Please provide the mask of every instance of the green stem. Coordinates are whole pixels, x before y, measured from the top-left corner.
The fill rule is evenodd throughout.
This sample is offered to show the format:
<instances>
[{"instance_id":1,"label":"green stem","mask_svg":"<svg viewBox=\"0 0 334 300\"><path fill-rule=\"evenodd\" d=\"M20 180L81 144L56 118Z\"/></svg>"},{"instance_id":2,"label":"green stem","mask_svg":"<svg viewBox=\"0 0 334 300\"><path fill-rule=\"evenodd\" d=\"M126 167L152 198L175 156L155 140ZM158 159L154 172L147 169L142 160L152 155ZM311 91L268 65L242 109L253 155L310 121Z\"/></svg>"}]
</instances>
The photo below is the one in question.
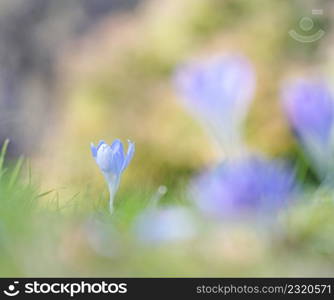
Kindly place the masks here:
<instances>
[{"instance_id":1,"label":"green stem","mask_svg":"<svg viewBox=\"0 0 334 300\"><path fill-rule=\"evenodd\" d=\"M107 182L108 182L109 196L110 196L109 201L109 208L110 214L113 214L114 209L113 205L115 196L119 186L120 182L120 177L118 176L112 175L114 176L106 176Z\"/></svg>"}]
</instances>

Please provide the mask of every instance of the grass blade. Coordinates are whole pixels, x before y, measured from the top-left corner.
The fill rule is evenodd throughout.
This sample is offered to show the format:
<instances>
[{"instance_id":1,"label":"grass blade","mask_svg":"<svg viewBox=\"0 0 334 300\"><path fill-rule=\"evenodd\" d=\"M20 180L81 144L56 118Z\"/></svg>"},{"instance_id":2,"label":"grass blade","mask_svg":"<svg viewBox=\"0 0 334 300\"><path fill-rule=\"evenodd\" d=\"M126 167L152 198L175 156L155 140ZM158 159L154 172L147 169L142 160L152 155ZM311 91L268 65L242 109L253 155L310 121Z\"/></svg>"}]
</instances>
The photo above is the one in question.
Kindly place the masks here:
<instances>
[{"instance_id":1,"label":"grass blade","mask_svg":"<svg viewBox=\"0 0 334 300\"><path fill-rule=\"evenodd\" d=\"M2 173L4 161L8 146L9 142L9 139L6 139L3 144L0 155L0 173Z\"/></svg>"},{"instance_id":2,"label":"grass blade","mask_svg":"<svg viewBox=\"0 0 334 300\"><path fill-rule=\"evenodd\" d=\"M18 160L15 166L10 179L9 184L10 189L15 183L16 182L20 172L21 171L24 160L23 156L21 156Z\"/></svg>"},{"instance_id":3,"label":"grass blade","mask_svg":"<svg viewBox=\"0 0 334 300\"><path fill-rule=\"evenodd\" d=\"M36 196L38 197L35 198L40 198L45 196L55 191L56 190L50 190L48 191L47 191Z\"/></svg>"}]
</instances>

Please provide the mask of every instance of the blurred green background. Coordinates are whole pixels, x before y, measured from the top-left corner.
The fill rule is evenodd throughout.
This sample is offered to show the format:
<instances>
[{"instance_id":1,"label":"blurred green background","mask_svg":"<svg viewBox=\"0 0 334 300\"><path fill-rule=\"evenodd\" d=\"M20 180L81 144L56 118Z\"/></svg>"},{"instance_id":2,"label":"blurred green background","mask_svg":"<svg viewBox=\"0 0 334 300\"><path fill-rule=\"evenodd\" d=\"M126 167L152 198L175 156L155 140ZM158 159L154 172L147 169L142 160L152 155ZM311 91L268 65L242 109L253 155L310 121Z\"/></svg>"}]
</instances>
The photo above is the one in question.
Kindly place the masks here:
<instances>
[{"instance_id":1,"label":"blurred green background","mask_svg":"<svg viewBox=\"0 0 334 300\"><path fill-rule=\"evenodd\" d=\"M90 14L76 15L76 9L83 7L84 1L75 1L69 6L60 0L57 8L46 9L42 17L32 9L31 17L37 24L31 34L39 44L37 55L21 80L12 79L16 87L15 106L3 103L1 136L11 138L12 144L7 153L9 167L21 153L27 156L20 181L9 170L2 178L0 234L0 276L301 276L333 276L334 256L333 221L334 205L328 198L328 191L309 192L310 196L294 209L281 216L279 224L273 235L262 228L249 228L243 224L233 224L217 227L190 242L154 247L136 246L129 230L136 215L142 211L161 185L168 187L168 192L161 200L161 204L186 204L186 184L192 176L221 159L217 150L200 126L184 108L173 87L173 75L178 65L193 57L236 52L246 55L254 64L257 74L257 89L245 129L247 140L252 147L273 157L282 156L294 161L297 156L296 144L289 131L279 105L280 83L287 77L297 74L326 73L330 78L333 73L333 40L332 23L334 9L332 1L276 0L152 0L134 2L121 9L112 9L90 22ZM116 198L116 212L112 219L102 214L100 208L106 206L107 192L103 178L90 154L89 143L103 139L110 143L114 138L130 139L136 142L136 152L133 161L123 176L121 186ZM289 31L293 29L303 35L312 34L320 29L325 31L325 37L312 43L301 43L291 38ZM298 22L305 16L313 17L314 25L313 32L303 32ZM89 226L96 213L104 220L100 225ZM25 4L18 2L7 10L8 15ZM8 79L0 90L13 103L7 90ZM96 242L91 242L91 236L100 236L102 231L104 237ZM323 9L323 15L312 15L312 9ZM47 73L40 65L47 60ZM6 16L4 12L0 19L6 25ZM13 65L7 65L9 75ZM14 74L21 74L17 67ZM72 24L79 23L79 29ZM15 183L9 184L12 177Z\"/></svg>"},{"instance_id":2,"label":"blurred green background","mask_svg":"<svg viewBox=\"0 0 334 300\"><path fill-rule=\"evenodd\" d=\"M161 184L174 186L203 166L216 161L218 154L197 123L185 110L174 91L172 77L177 65L192 57L235 52L248 56L255 65L258 78L255 100L245 129L250 145L271 155L287 155L293 145L279 106L280 85L282 80L292 74L308 72L328 67L328 60L330 45L330 3L301 1L222 1L218 0L200 1L149 1L141 3L135 11L106 18L84 37L68 44L57 63L57 112L44 141L35 157L40 169L45 169L43 177L51 188L76 184L102 182L93 161L88 159L89 153L88 144L102 138L109 142L118 136L124 141L129 138L136 142L137 150L134 162L124 178L122 190L137 186L157 187ZM315 30L322 29L328 33L322 40L306 44L293 40L288 33L292 28L298 30L298 21L304 16L310 16L314 7L320 7L324 9L324 14L315 25Z\"/></svg>"}]
</instances>

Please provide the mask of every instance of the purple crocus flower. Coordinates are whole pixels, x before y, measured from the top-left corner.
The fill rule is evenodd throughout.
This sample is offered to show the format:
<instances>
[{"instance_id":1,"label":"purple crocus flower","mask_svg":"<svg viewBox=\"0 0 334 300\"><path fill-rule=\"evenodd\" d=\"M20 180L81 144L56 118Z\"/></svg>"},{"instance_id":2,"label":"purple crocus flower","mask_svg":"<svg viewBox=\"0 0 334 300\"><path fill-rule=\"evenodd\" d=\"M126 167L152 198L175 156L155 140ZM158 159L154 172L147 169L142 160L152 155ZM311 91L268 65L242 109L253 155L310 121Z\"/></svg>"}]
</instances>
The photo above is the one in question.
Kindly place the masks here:
<instances>
[{"instance_id":1,"label":"purple crocus flower","mask_svg":"<svg viewBox=\"0 0 334 300\"><path fill-rule=\"evenodd\" d=\"M100 141L97 147L91 144L91 148L92 154L96 162L103 174L107 182L109 190L110 196L109 208L111 213L113 212L113 200L116 193L118 189L120 182L121 175L127 167L130 162L131 161L135 151L135 144L128 140L128 150L126 156L124 153L123 146L122 142L118 138L110 145L106 144L104 141Z\"/></svg>"},{"instance_id":2,"label":"purple crocus flower","mask_svg":"<svg viewBox=\"0 0 334 300\"><path fill-rule=\"evenodd\" d=\"M324 174L328 169L333 153L332 147L333 139L332 139L334 119L334 114L333 97L328 87L325 83L318 80L297 79L288 83L283 89L283 103L284 109L291 127L299 140L303 145L312 159L319 173Z\"/></svg>"},{"instance_id":3,"label":"purple crocus flower","mask_svg":"<svg viewBox=\"0 0 334 300\"><path fill-rule=\"evenodd\" d=\"M288 169L277 162L269 161L262 158L252 157L236 161L227 161L215 169L204 173L194 180L191 186L191 191L198 206L204 213L212 216L226 218L244 215L249 215L260 214L264 217L270 213L275 212L285 204L291 196L294 186L294 176Z\"/></svg>"},{"instance_id":4,"label":"purple crocus flower","mask_svg":"<svg viewBox=\"0 0 334 300\"><path fill-rule=\"evenodd\" d=\"M179 68L176 77L176 81L177 89L183 97L185 105L210 129L210 133L222 144L226 151L233 150L240 145L240 128L247 112L252 99L255 85L255 75L252 67L248 61L243 57L239 56L228 55L204 61L190 63Z\"/></svg>"}]
</instances>

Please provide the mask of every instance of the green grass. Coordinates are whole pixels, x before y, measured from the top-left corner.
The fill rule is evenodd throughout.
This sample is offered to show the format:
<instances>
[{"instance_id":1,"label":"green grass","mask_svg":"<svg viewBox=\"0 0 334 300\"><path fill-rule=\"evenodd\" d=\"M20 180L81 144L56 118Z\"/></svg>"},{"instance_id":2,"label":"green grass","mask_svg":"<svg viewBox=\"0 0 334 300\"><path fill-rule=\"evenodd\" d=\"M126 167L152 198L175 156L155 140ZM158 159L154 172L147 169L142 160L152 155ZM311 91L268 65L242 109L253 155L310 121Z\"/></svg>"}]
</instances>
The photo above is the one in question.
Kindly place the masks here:
<instances>
[{"instance_id":1,"label":"green grass","mask_svg":"<svg viewBox=\"0 0 334 300\"><path fill-rule=\"evenodd\" d=\"M273 226L242 224L216 224L194 213L200 229L196 238L182 242L156 245L147 245L139 243L133 233L134 221L151 203L156 191L150 188L134 187L130 190L123 190L117 195L114 215L108 214L107 193L96 194L91 190L80 191L68 199L59 199L57 191L42 191L32 182L30 167L21 158L14 164L5 163L6 142L1 151L0 164L0 276L143 276L332 276L334 264L334 217L333 190L326 189L315 191L310 190L302 199L282 214L278 220L273 220ZM184 193L184 183L169 190L159 202L158 207L174 204L188 205Z\"/></svg>"}]
</instances>

